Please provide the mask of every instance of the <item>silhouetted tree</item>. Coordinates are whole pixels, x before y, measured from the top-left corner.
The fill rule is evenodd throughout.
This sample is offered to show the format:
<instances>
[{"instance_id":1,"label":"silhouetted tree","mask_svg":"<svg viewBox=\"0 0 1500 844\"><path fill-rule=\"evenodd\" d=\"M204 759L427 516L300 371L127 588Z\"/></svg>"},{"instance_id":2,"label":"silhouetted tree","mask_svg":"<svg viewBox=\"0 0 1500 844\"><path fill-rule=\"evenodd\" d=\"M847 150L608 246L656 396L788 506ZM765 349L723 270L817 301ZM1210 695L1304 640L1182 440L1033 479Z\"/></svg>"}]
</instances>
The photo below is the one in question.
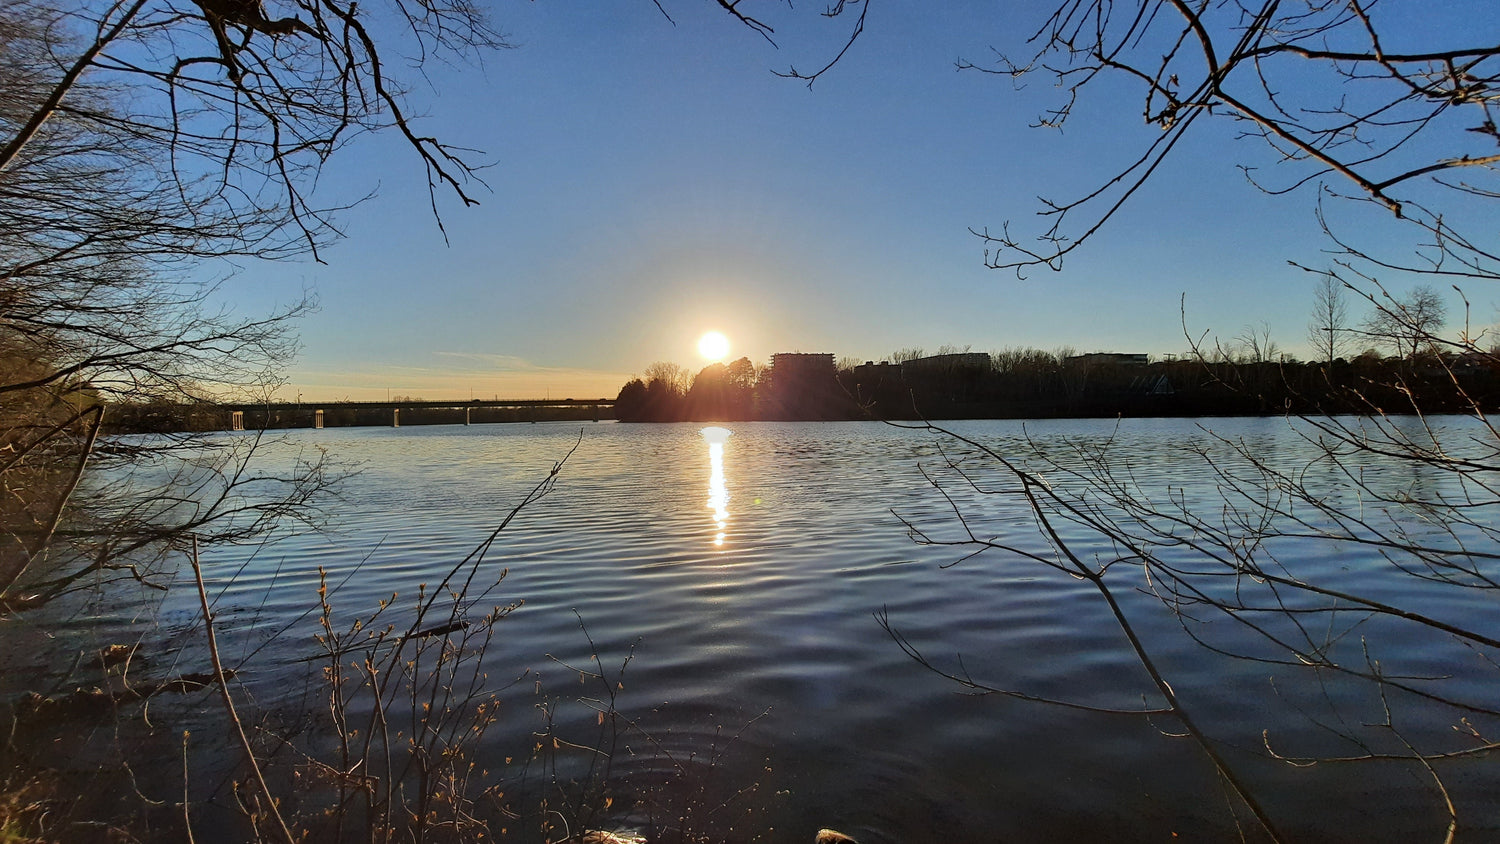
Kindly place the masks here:
<instances>
[{"instance_id":1,"label":"silhouetted tree","mask_svg":"<svg viewBox=\"0 0 1500 844\"><path fill-rule=\"evenodd\" d=\"M669 421L682 421L689 418L687 373L681 366L667 362L656 362L647 367L645 379L635 378L625 384L618 395L615 409L617 418L621 421L633 422L642 421L664 422Z\"/></svg>"},{"instance_id":2,"label":"silhouetted tree","mask_svg":"<svg viewBox=\"0 0 1500 844\"><path fill-rule=\"evenodd\" d=\"M689 372L677 363L659 361L650 364L645 371L647 385L654 389L681 396L686 394L691 385L691 377Z\"/></svg>"},{"instance_id":3,"label":"silhouetted tree","mask_svg":"<svg viewBox=\"0 0 1500 844\"><path fill-rule=\"evenodd\" d=\"M733 389L749 393L753 391L757 385L758 375L755 367L747 357L742 357L732 362L727 366L726 375L728 382Z\"/></svg>"},{"instance_id":4,"label":"silhouetted tree","mask_svg":"<svg viewBox=\"0 0 1500 844\"><path fill-rule=\"evenodd\" d=\"M623 385L616 398L615 409L616 418L620 421L645 421L648 402L648 390L645 382L638 378L634 378Z\"/></svg>"},{"instance_id":5,"label":"silhouetted tree","mask_svg":"<svg viewBox=\"0 0 1500 844\"><path fill-rule=\"evenodd\" d=\"M1335 360L1344 356L1353 339L1343 287L1331 274L1320 275L1316 286L1312 317L1307 328L1307 339L1318 358L1331 368Z\"/></svg>"},{"instance_id":6,"label":"silhouetted tree","mask_svg":"<svg viewBox=\"0 0 1500 844\"><path fill-rule=\"evenodd\" d=\"M1418 285L1401 299L1395 299L1382 291L1380 297L1374 300L1375 308L1363 324L1365 335L1376 344L1390 348L1397 356L1412 359L1422 351L1442 347L1440 336L1446 321L1446 307L1440 295L1429 285Z\"/></svg>"},{"instance_id":7,"label":"silhouetted tree","mask_svg":"<svg viewBox=\"0 0 1500 844\"><path fill-rule=\"evenodd\" d=\"M1259 325L1247 325L1235 336L1231 354L1238 362L1250 364L1262 364L1276 362L1280 357L1280 347L1271 336L1269 323L1263 322Z\"/></svg>"},{"instance_id":8,"label":"silhouetted tree","mask_svg":"<svg viewBox=\"0 0 1500 844\"><path fill-rule=\"evenodd\" d=\"M919 347L910 347L897 350L886 356L885 360L895 364L902 364L912 360L919 359L926 356L924 350Z\"/></svg>"},{"instance_id":9,"label":"silhouetted tree","mask_svg":"<svg viewBox=\"0 0 1500 844\"><path fill-rule=\"evenodd\" d=\"M694 378L686 399L688 417L696 421L739 421L753 418L753 385L749 378L753 378L753 370L747 358L741 358L731 367L721 363L710 364L702 369Z\"/></svg>"}]
</instances>

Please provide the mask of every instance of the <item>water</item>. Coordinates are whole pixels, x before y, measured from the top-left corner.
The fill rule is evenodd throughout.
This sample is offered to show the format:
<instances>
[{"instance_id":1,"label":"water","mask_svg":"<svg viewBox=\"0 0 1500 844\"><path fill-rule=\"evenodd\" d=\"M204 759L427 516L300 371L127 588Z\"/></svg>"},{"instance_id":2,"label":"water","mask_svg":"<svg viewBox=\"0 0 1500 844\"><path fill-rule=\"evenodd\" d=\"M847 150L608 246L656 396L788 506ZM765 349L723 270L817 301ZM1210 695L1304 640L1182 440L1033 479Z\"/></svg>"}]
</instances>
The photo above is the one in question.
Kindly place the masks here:
<instances>
[{"instance_id":1,"label":"water","mask_svg":"<svg viewBox=\"0 0 1500 844\"><path fill-rule=\"evenodd\" d=\"M604 699L604 686L571 670L598 664L621 680L614 706L632 723L616 744L610 824L640 827L644 802L701 799L699 829L726 840L808 841L819 827L836 827L865 841L1223 840L1254 824L1174 717L1106 714L998 696L977 696L917 663L880 625L881 616L936 666L997 687L1114 710L1161 705L1161 698L1095 586L1012 552L996 551L964 561L965 548L913 542L908 523L939 543L963 538L956 506L976 532L1025 553L1052 554L1024 501L999 493L1005 477L967 455L977 488L959 480L945 464L966 451L929 433L870 423L736 423L705 435L705 425L584 425L521 425L299 431L269 456L276 461L316 446L362 469L342 486L329 528L256 549L215 548L205 557L229 660L241 667L240 687L263 713L294 713L310 704L300 659L316 654L317 567L328 570L335 612L347 619L396 594L393 617L483 539L574 445L553 491L524 510L489 550L486 574L508 570L489 603L525 602L500 624L485 661L494 688L524 677L504 692L502 714L477 751L484 766L524 753L540 723L536 703L551 700L559 731L586 743L599 715L579 698ZM1421 765L1391 762L1296 767L1266 758L1265 742L1288 755L1357 755L1361 748L1331 736L1341 724L1383 753L1405 740L1442 751L1471 747L1456 730L1494 726L1483 715L1382 700L1371 687L1296 668L1220 658L1192 640L1134 570L1114 577L1114 593L1163 674L1291 840L1358 841L1439 837L1447 823L1440 794ZM1329 496L1353 494L1284 419L960 422L954 428L1023 463L1039 447L1072 466L1071 445L1110 443L1110 466L1144 490L1218 516L1224 502L1192 446L1228 436L1273 463L1308 468L1302 477ZM1433 677L1481 705L1496 706L1492 654L1376 620L1352 627L1341 648L1368 634L1386 665ZM1395 600L1411 597L1411 578L1391 578L1377 551L1289 537L1271 550L1333 582ZM1482 759L1437 763L1468 834L1500 833L1493 766ZM1438 590L1418 607L1494 632L1499 618L1487 592ZM181 581L163 606L164 628L180 642L191 639L195 607ZM1362 457L1358 469L1394 490L1447 482ZM1222 617L1194 631L1214 645L1254 650L1254 642ZM1095 536L1068 526L1064 535L1083 554L1108 549ZM585 771L577 754L557 754L564 777ZM1377 728L1389 704L1396 729Z\"/></svg>"}]
</instances>

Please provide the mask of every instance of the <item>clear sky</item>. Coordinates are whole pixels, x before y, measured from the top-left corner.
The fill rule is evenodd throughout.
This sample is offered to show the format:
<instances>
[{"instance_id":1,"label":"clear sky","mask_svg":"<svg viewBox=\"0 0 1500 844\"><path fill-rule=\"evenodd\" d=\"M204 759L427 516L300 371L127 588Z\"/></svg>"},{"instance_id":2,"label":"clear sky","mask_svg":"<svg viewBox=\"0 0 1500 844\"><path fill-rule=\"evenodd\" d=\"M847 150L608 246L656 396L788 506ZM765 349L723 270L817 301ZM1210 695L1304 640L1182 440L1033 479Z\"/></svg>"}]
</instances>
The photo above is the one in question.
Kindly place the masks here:
<instances>
[{"instance_id":1,"label":"clear sky","mask_svg":"<svg viewBox=\"0 0 1500 844\"><path fill-rule=\"evenodd\" d=\"M815 68L836 52L852 20L825 21L809 8L777 21L776 48L705 1L663 0L672 24L647 0L606 3L495 2L492 20L517 45L476 67L431 65L410 80L425 132L484 152L488 190L474 209L442 202L448 245L430 214L420 162L394 137L363 138L336 155L321 186L326 200L378 193L340 219L349 235L315 262L245 266L225 289L238 308L252 313L312 289L322 307L301 325L304 352L289 370L286 398L467 397L612 397L624 381L659 359L698 369L697 338L712 328L730 337L732 355L764 364L774 352L797 350L876 360L900 348L1027 346L1163 354L1185 350L1180 305L1185 296L1188 325L1227 337L1263 320L1284 349L1303 354L1314 279L1286 262L1325 263L1309 194L1270 198L1249 185L1235 164L1270 164L1265 151L1206 121L1117 220L1057 272L1035 271L1025 279L983 267L983 246L968 228L1036 225L1037 196L1067 199L1109 177L1150 141L1136 88L1100 86L1063 132L1029 127L1058 94L1040 77L1019 91L1007 78L955 70L955 59L986 60L993 48L1020 53L1042 7L1028 2L943 2L883 0L870 9L867 31L838 66L811 88L770 71ZM1479 297L1476 312L1488 322L1494 305Z\"/></svg>"}]
</instances>

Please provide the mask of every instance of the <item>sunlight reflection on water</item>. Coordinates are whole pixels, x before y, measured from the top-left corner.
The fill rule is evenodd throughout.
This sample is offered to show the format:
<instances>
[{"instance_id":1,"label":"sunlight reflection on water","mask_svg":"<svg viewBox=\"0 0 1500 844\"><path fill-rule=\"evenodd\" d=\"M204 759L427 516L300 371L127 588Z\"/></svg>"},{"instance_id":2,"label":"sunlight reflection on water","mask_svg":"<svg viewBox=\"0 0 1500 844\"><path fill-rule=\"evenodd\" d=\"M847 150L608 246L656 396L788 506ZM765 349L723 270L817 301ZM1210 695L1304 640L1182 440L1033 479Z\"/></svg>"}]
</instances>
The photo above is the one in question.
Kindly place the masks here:
<instances>
[{"instance_id":1,"label":"sunlight reflection on water","mask_svg":"<svg viewBox=\"0 0 1500 844\"><path fill-rule=\"evenodd\" d=\"M710 471L709 494L707 505L714 513L714 520L717 531L714 541L714 546L723 546L725 539L725 534L729 514L727 508L729 497L725 479L723 454L725 441L733 432L721 427L712 426L702 429L701 434L709 445Z\"/></svg>"}]
</instances>

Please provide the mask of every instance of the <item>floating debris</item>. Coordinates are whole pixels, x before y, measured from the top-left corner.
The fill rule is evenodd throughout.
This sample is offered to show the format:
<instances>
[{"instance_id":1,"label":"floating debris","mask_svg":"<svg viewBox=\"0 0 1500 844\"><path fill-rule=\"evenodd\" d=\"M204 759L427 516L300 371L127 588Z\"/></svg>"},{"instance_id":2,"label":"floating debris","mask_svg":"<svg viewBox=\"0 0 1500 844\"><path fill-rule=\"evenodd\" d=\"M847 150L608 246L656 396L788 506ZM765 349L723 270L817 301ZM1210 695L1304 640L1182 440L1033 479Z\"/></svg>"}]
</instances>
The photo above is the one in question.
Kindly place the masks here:
<instances>
[{"instance_id":1,"label":"floating debris","mask_svg":"<svg viewBox=\"0 0 1500 844\"><path fill-rule=\"evenodd\" d=\"M595 830L584 832L580 839L581 844L647 844L647 840L643 837L629 834Z\"/></svg>"}]
</instances>

